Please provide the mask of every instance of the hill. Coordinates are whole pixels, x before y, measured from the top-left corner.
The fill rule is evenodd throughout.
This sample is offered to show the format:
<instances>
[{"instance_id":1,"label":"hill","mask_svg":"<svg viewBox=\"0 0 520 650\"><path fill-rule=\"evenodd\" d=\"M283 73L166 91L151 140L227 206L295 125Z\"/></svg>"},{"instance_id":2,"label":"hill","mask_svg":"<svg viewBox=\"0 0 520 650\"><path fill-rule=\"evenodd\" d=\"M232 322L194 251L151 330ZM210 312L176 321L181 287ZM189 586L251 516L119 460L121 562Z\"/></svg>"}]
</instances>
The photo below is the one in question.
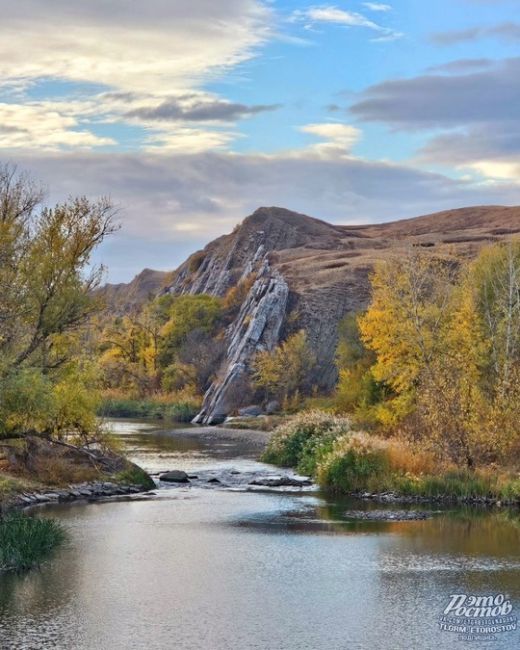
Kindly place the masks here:
<instances>
[{"instance_id":1,"label":"hill","mask_svg":"<svg viewBox=\"0 0 520 650\"><path fill-rule=\"evenodd\" d=\"M162 291L177 295L205 293L222 297L232 287L247 279L254 281L237 317L227 330L227 355L218 379L208 391L198 422L216 422L242 403L242 389L251 359L258 350L271 348L293 331L304 327L318 360L315 382L323 390L330 389L336 381L335 354L338 324L346 313L363 309L369 301L369 273L376 262L416 247L454 261L475 257L483 244L510 238L520 233L520 207L480 206L446 211L415 218L374 225L342 226L331 224L278 207L261 207L244 220L231 234L222 236L191 256L173 274L149 275L157 272L145 271L129 285L110 288L106 296L109 301L113 295L122 304L136 303L145 292L145 287L153 292L165 281Z\"/></svg>"}]
</instances>

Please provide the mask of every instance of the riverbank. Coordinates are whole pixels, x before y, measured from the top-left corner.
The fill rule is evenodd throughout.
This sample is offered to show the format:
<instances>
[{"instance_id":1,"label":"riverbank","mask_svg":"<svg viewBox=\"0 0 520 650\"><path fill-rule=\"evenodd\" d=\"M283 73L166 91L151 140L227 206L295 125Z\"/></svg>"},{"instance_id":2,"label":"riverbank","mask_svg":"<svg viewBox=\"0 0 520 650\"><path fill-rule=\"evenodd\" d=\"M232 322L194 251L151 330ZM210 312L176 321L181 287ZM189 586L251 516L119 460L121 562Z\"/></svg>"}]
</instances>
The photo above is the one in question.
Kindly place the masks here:
<instances>
[{"instance_id":1,"label":"riverbank","mask_svg":"<svg viewBox=\"0 0 520 650\"><path fill-rule=\"evenodd\" d=\"M515 468L496 467L472 469L462 469L449 462L440 463L434 455L416 445L394 438L383 438L352 430L348 419L317 411L298 414L276 429L262 458L265 462L294 468L300 473L313 476L322 489L329 492L382 501L399 502L465 503L479 505L495 505L520 506L520 476Z\"/></svg>"},{"instance_id":2,"label":"riverbank","mask_svg":"<svg viewBox=\"0 0 520 650\"><path fill-rule=\"evenodd\" d=\"M123 396L116 394L105 394L98 409L98 416L104 418L149 418L175 422L188 423L194 418L201 408L201 398L187 394L172 396L161 396L146 398L135 398Z\"/></svg>"}]
</instances>

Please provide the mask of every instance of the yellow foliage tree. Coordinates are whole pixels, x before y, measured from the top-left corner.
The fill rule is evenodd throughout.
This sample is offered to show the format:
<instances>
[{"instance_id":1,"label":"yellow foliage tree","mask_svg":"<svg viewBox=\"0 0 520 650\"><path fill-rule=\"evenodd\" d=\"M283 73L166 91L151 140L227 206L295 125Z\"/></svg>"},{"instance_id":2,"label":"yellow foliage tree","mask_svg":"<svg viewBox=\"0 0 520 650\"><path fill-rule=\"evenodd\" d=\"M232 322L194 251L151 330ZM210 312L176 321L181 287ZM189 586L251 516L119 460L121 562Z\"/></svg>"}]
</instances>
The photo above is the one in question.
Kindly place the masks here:
<instances>
[{"instance_id":1,"label":"yellow foliage tree","mask_svg":"<svg viewBox=\"0 0 520 650\"><path fill-rule=\"evenodd\" d=\"M300 330L271 351L264 351L257 354L253 364L253 383L258 387L264 390L267 396L287 401L294 397L298 393L303 393L309 390L311 375L315 365L315 357L310 348L307 340L307 336L304 330Z\"/></svg>"}]
</instances>

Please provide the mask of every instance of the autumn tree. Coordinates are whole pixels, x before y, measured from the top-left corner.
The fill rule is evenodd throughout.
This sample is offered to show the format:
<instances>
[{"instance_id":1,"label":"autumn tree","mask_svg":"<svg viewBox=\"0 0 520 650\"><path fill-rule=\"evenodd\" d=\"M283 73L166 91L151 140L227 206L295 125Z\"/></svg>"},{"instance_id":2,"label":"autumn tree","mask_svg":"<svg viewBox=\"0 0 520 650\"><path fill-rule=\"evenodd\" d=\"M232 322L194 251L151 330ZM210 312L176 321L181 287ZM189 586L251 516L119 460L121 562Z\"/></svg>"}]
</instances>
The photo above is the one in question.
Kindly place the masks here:
<instances>
[{"instance_id":1,"label":"autumn tree","mask_svg":"<svg viewBox=\"0 0 520 650\"><path fill-rule=\"evenodd\" d=\"M374 419L373 412L373 407L379 405L387 391L384 383L375 379L372 369L376 359L374 352L366 347L361 339L358 322L359 314L351 313L344 317L338 327L338 342L336 354L336 361L339 377L335 398L336 409L355 415L364 425L371 424Z\"/></svg>"},{"instance_id":2,"label":"autumn tree","mask_svg":"<svg viewBox=\"0 0 520 650\"><path fill-rule=\"evenodd\" d=\"M105 237L114 231L114 211L107 199L92 203L85 198L76 198L52 207L42 207L43 194L29 178L11 166L0 167L0 322L0 431L2 435L23 433L26 429L52 431L61 431L65 426L79 430L88 427L91 421L78 401L77 415L72 415L73 397L68 407L69 417L59 417L59 401L64 402L64 382L67 374L75 373L80 381L82 363L76 355L82 326L99 306L92 293L103 275L100 267L89 267L92 253ZM22 412L25 398L27 417L36 416L26 422L15 415Z\"/></svg>"},{"instance_id":3,"label":"autumn tree","mask_svg":"<svg viewBox=\"0 0 520 650\"><path fill-rule=\"evenodd\" d=\"M407 255L396 257L378 265L371 277L372 299L369 309L358 321L363 343L376 354L376 359L372 372L375 379L386 384L392 391L393 396L382 404L379 410L379 418L385 424L394 425L413 410L418 386L423 375L433 373L435 364L444 354L444 345L443 335L449 326L452 290L454 285L454 270L446 260L410 251Z\"/></svg>"},{"instance_id":4,"label":"autumn tree","mask_svg":"<svg viewBox=\"0 0 520 650\"><path fill-rule=\"evenodd\" d=\"M371 306L359 321L363 342L377 356L372 371L375 378L389 386L393 394L379 405L378 414L381 424L388 426L408 425L415 436L432 445L440 455L471 468L478 462L487 462L507 457L507 452L519 445L520 391L520 243L514 242L486 247L475 261L466 265L457 275L448 261L425 254L416 254L391 260L375 270L372 280L373 293Z\"/></svg>"},{"instance_id":5,"label":"autumn tree","mask_svg":"<svg viewBox=\"0 0 520 650\"><path fill-rule=\"evenodd\" d=\"M307 336L304 330L300 330L271 351L262 351L257 354L252 365L252 374L254 386L263 390L266 396L284 401L289 400L299 394L308 393L311 387L311 380L316 361L315 357L308 343Z\"/></svg>"}]
</instances>

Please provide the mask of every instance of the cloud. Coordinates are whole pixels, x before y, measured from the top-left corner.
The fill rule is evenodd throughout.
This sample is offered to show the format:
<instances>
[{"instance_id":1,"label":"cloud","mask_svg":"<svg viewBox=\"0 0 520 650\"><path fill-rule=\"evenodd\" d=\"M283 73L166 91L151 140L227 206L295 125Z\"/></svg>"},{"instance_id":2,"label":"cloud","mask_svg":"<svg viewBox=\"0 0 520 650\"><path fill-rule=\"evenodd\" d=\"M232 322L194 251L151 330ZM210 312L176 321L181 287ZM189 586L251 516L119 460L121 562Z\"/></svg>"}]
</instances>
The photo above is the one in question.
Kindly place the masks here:
<instances>
[{"instance_id":1,"label":"cloud","mask_svg":"<svg viewBox=\"0 0 520 650\"><path fill-rule=\"evenodd\" d=\"M321 156L328 157L340 157L349 155L352 148L359 140L361 136L361 131L353 126L335 122L333 123L315 123L302 126L299 130L305 133L318 137L324 141L310 146L306 151L315 153Z\"/></svg>"},{"instance_id":2,"label":"cloud","mask_svg":"<svg viewBox=\"0 0 520 650\"><path fill-rule=\"evenodd\" d=\"M339 25L345 27L363 27L379 33L379 37L372 40L395 40L402 37L403 34L382 26L369 19L362 14L341 9L333 5L316 5L304 10L297 10L293 12L291 19L294 22L304 22L308 28L317 23L326 23Z\"/></svg>"},{"instance_id":3,"label":"cloud","mask_svg":"<svg viewBox=\"0 0 520 650\"><path fill-rule=\"evenodd\" d=\"M430 67L426 70L429 72L453 73L470 72L492 67L496 62L490 59L484 58L477 59L462 59L456 60Z\"/></svg>"},{"instance_id":4,"label":"cloud","mask_svg":"<svg viewBox=\"0 0 520 650\"><path fill-rule=\"evenodd\" d=\"M444 164L462 169L473 170L488 178L496 180L509 180L518 182L520 178L520 125L512 124L506 126L486 123L464 130L439 135L431 139L419 152L420 159L427 163Z\"/></svg>"},{"instance_id":5,"label":"cloud","mask_svg":"<svg viewBox=\"0 0 520 650\"><path fill-rule=\"evenodd\" d=\"M454 61L436 69L450 74L433 74L401 80L388 81L368 88L360 101L351 106L351 112L362 120L382 122L395 129L430 131L434 129L442 129L418 152L420 164L441 164L452 168L472 171L491 180L510 180L518 183L520 178L520 128L518 118L518 107L520 103L520 57L501 61L473 60Z\"/></svg>"},{"instance_id":6,"label":"cloud","mask_svg":"<svg viewBox=\"0 0 520 650\"><path fill-rule=\"evenodd\" d=\"M168 134L160 132L152 134L146 138L144 145L146 151L159 153L165 155L172 153L197 153L209 150L224 148L239 136L235 132L204 129L195 129L183 126L176 128L174 132Z\"/></svg>"},{"instance_id":7,"label":"cloud","mask_svg":"<svg viewBox=\"0 0 520 650\"><path fill-rule=\"evenodd\" d=\"M474 27L462 30L454 30L436 33L432 35L431 39L435 44L446 46L478 40L484 38L496 38L516 42L520 41L520 23L509 22L506 22L491 26Z\"/></svg>"},{"instance_id":8,"label":"cloud","mask_svg":"<svg viewBox=\"0 0 520 650\"><path fill-rule=\"evenodd\" d=\"M376 12L386 12L391 11L392 8L391 5L381 3L371 2L365 2L364 1L363 6L367 8L368 10Z\"/></svg>"},{"instance_id":9,"label":"cloud","mask_svg":"<svg viewBox=\"0 0 520 650\"><path fill-rule=\"evenodd\" d=\"M74 153L18 156L17 161L53 190L49 200L53 202L71 195L86 194L90 196L109 195L121 209L122 231L101 251L100 258L111 267L111 280L127 280L144 267L174 268L191 252L202 246L214 237L230 231L237 222L261 205L279 205L338 223L368 223L408 217L454 207L487 203L517 203L520 199L519 185L503 183L500 188L453 179L401 165L382 162L369 162L347 157L320 157L310 150L297 155L293 152L270 156L210 152L188 155ZM188 229L186 224L198 224L198 230Z\"/></svg>"},{"instance_id":10,"label":"cloud","mask_svg":"<svg viewBox=\"0 0 520 650\"><path fill-rule=\"evenodd\" d=\"M172 88L189 88L214 75L251 57L257 47L269 37L271 11L261 2L254 0L227 0L221 3L210 0L197 0L187 3L182 0L150 0L143 2L92 0L72 3L68 0L55 0L51 3L34 0L20 0L2 7L2 38L0 42L0 78L13 80L48 78L88 81L134 92L151 92L157 95L170 95Z\"/></svg>"},{"instance_id":11,"label":"cloud","mask_svg":"<svg viewBox=\"0 0 520 650\"><path fill-rule=\"evenodd\" d=\"M87 2L20 0L2 7L2 38L0 42L0 80L2 96L17 104L31 107L17 117L5 108L2 114L3 133L1 143L5 147L20 147L24 142L35 148L82 146L104 146L115 143L109 138L97 136L94 127L86 127L85 123L120 123L144 128L141 139L147 138L146 146L163 140L169 148L179 148L183 142L189 142L189 151L202 150L202 142L219 147L236 136L230 131L224 134L217 128L212 135L209 128L187 131L179 122L230 122L267 110L274 110L274 106L247 106L202 92L201 88L232 68L254 57L262 44L272 37L273 10L261 0L193 0L189 3L179 0L149 0L142 2L91 0ZM44 107L35 106L24 93L35 86L49 97L59 96L51 123ZM86 85L82 102L76 101L74 91L67 95L62 88ZM31 124L31 115L42 124ZM44 132L45 124L49 129L48 136ZM56 86L61 93L54 95Z\"/></svg>"},{"instance_id":12,"label":"cloud","mask_svg":"<svg viewBox=\"0 0 520 650\"><path fill-rule=\"evenodd\" d=\"M315 6L303 11L295 11L294 16L304 18L316 22L324 22L333 23L345 26L352 26L367 27L379 31L381 27L361 14L340 9L334 6L327 6Z\"/></svg>"},{"instance_id":13,"label":"cloud","mask_svg":"<svg viewBox=\"0 0 520 650\"><path fill-rule=\"evenodd\" d=\"M54 104L44 102L30 104L0 103L0 148L6 150L36 148L46 149L73 148L89 148L103 146L114 145L115 141L108 137L101 137L80 126L77 119L69 112L60 112Z\"/></svg>"},{"instance_id":14,"label":"cloud","mask_svg":"<svg viewBox=\"0 0 520 650\"><path fill-rule=\"evenodd\" d=\"M440 127L450 127L478 122L516 122L518 118L518 107L520 103L520 58L501 60L492 68L469 74L449 75L425 75L408 79L386 81L370 87L364 92L361 100L355 103L350 109L353 114L364 121L382 122L396 128L409 130Z\"/></svg>"},{"instance_id":15,"label":"cloud","mask_svg":"<svg viewBox=\"0 0 520 650\"><path fill-rule=\"evenodd\" d=\"M196 95L191 95L179 98L169 98L152 107L141 107L127 112L127 117L134 117L149 121L206 121L232 122L238 119L279 108L279 105L255 105L249 106L244 104L227 101L216 98L202 99Z\"/></svg>"}]
</instances>

